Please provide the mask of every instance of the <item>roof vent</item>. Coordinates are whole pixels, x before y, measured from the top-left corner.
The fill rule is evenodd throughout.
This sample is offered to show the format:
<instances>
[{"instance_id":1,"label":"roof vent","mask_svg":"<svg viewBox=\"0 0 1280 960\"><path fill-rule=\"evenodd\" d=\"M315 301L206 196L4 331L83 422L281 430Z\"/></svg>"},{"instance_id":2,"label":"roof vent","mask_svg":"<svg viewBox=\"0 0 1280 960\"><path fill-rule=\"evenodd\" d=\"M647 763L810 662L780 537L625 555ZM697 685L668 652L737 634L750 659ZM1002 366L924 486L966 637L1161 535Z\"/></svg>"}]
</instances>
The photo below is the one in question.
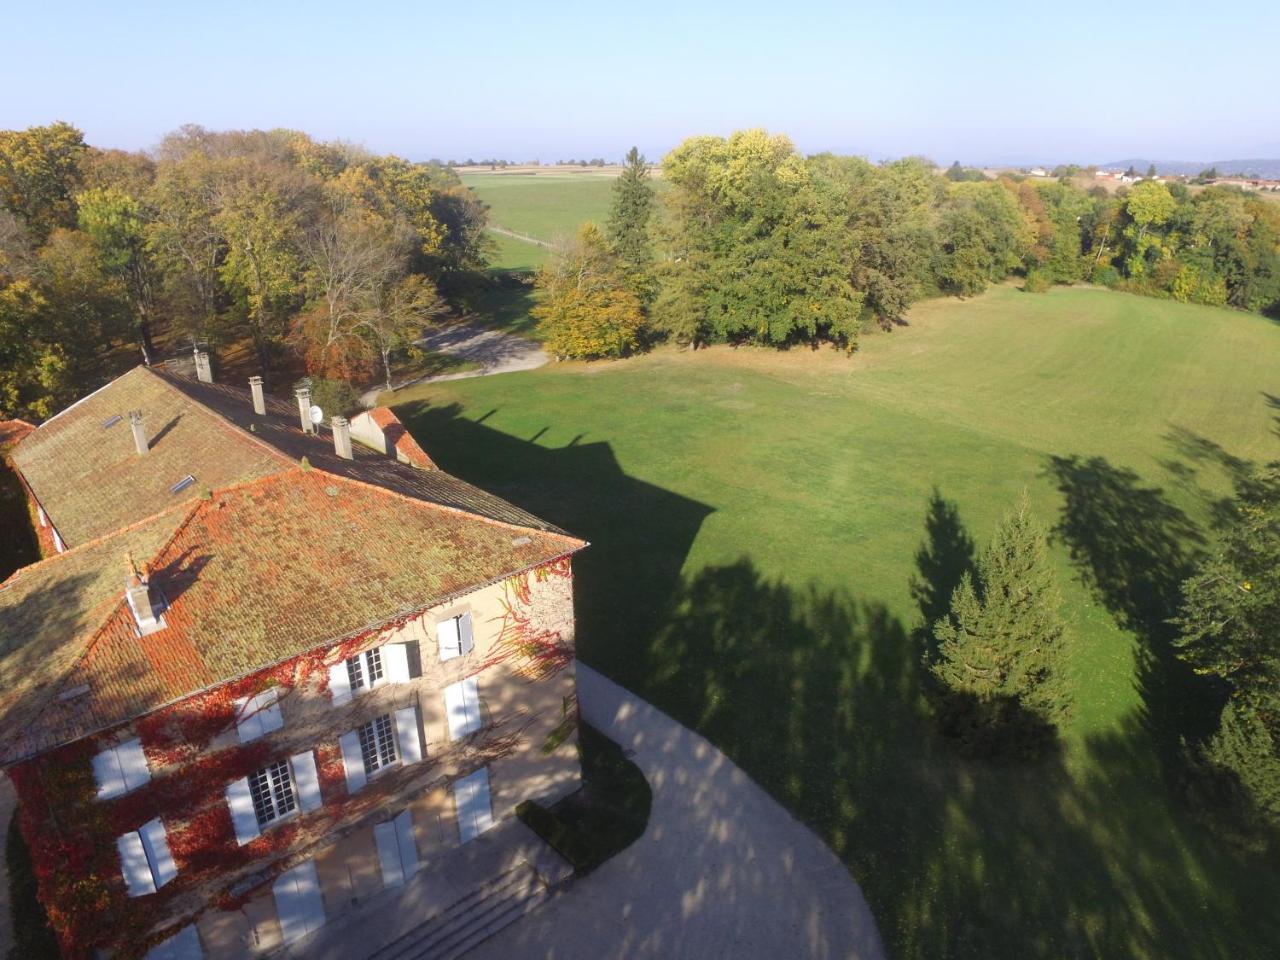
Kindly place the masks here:
<instances>
[{"instance_id":1,"label":"roof vent","mask_svg":"<svg viewBox=\"0 0 1280 960\"><path fill-rule=\"evenodd\" d=\"M142 411L130 411L128 415L131 427L136 450L139 455L143 455L147 453L149 448L149 443L144 430L144 419Z\"/></svg>"},{"instance_id":2,"label":"roof vent","mask_svg":"<svg viewBox=\"0 0 1280 960\"><path fill-rule=\"evenodd\" d=\"M131 555L127 555L127 570L125 584L125 598L141 636L145 636L164 628L165 624L163 617L163 603L158 606L153 603L148 578L139 573Z\"/></svg>"},{"instance_id":3,"label":"roof vent","mask_svg":"<svg viewBox=\"0 0 1280 960\"><path fill-rule=\"evenodd\" d=\"M194 350L194 358L198 381L206 383L213 383L213 378L209 353L197 346Z\"/></svg>"},{"instance_id":4,"label":"roof vent","mask_svg":"<svg viewBox=\"0 0 1280 960\"><path fill-rule=\"evenodd\" d=\"M103 429L107 429L117 424L122 421L123 417L118 414L113 415L103 422L102 427Z\"/></svg>"},{"instance_id":5,"label":"roof vent","mask_svg":"<svg viewBox=\"0 0 1280 960\"><path fill-rule=\"evenodd\" d=\"M254 411L258 415L266 415L263 377L259 376L251 376L249 380Z\"/></svg>"},{"instance_id":6,"label":"roof vent","mask_svg":"<svg viewBox=\"0 0 1280 960\"><path fill-rule=\"evenodd\" d=\"M529 544L533 541L529 536L520 536L511 540L511 545L515 547L521 547Z\"/></svg>"},{"instance_id":7,"label":"roof vent","mask_svg":"<svg viewBox=\"0 0 1280 960\"><path fill-rule=\"evenodd\" d=\"M353 451L350 433L350 423L345 417L335 416L331 418L331 427L337 456L349 460L353 459Z\"/></svg>"},{"instance_id":8,"label":"roof vent","mask_svg":"<svg viewBox=\"0 0 1280 960\"><path fill-rule=\"evenodd\" d=\"M169 493L176 494L192 486L195 482L195 477L192 475L187 475L172 486L171 485Z\"/></svg>"},{"instance_id":9,"label":"roof vent","mask_svg":"<svg viewBox=\"0 0 1280 960\"><path fill-rule=\"evenodd\" d=\"M59 701L66 701L75 699L86 694L90 691L90 686L86 683L61 692L58 696Z\"/></svg>"},{"instance_id":10,"label":"roof vent","mask_svg":"<svg viewBox=\"0 0 1280 960\"><path fill-rule=\"evenodd\" d=\"M315 429L311 419L311 401L310 388L306 386L300 386L295 391L299 411L301 427L304 434L313 433Z\"/></svg>"}]
</instances>

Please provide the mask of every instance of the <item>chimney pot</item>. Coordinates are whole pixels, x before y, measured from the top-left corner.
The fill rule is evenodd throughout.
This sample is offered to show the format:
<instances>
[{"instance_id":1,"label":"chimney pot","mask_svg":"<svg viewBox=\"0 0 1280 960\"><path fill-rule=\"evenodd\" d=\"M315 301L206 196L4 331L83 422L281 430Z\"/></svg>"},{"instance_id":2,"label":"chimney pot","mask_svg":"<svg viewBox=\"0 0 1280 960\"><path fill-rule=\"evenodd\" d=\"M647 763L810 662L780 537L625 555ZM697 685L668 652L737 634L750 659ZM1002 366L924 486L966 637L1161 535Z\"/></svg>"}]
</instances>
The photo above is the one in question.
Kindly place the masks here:
<instances>
[{"instance_id":1,"label":"chimney pot","mask_svg":"<svg viewBox=\"0 0 1280 960\"><path fill-rule=\"evenodd\" d=\"M264 391L264 382L262 376L254 376L249 378L250 389L251 389L254 412L259 415L266 415Z\"/></svg>"},{"instance_id":2,"label":"chimney pot","mask_svg":"<svg viewBox=\"0 0 1280 960\"><path fill-rule=\"evenodd\" d=\"M197 377L199 381L212 384L213 380L209 352L196 347L194 354Z\"/></svg>"},{"instance_id":3,"label":"chimney pot","mask_svg":"<svg viewBox=\"0 0 1280 960\"><path fill-rule=\"evenodd\" d=\"M125 583L125 593L127 602L140 629L146 633L155 628L158 624L151 601L148 583L144 575L140 575L131 555L127 555L127 567Z\"/></svg>"},{"instance_id":4,"label":"chimney pot","mask_svg":"<svg viewBox=\"0 0 1280 960\"><path fill-rule=\"evenodd\" d=\"M353 460L353 453L349 422L346 418L339 416L333 416L331 421L336 455L344 459Z\"/></svg>"},{"instance_id":5,"label":"chimney pot","mask_svg":"<svg viewBox=\"0 0 1280 960\"><path fill-rule=\"evenodd\" d=\"M314 432L314 426L311 421L310 416L310 391L308 387L300 387L295 390L299 410L301 426L303 432L308 434Z\"/></svg>"},{"instance_id":6,"label":"chimney pot","mask_svg":"<svg viewBox=\"0 0 1280 960\"><path fill-rule=\"evenodd\" d=\"M143 415L141 411L130 411L128 415L136 450L139 455L145 455L149 449L149 443L145 433Z\"/></svg>"}]
</instances>

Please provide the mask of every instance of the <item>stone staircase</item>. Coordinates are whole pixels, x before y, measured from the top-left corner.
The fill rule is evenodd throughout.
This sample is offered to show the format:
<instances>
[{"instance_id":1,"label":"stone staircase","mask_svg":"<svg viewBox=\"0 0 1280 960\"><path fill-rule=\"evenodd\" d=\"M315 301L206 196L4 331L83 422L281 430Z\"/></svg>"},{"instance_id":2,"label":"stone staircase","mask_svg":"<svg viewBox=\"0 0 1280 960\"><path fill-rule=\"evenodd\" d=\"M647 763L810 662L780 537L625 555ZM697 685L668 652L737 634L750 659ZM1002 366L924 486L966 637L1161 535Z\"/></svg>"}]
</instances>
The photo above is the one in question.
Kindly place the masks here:
<instances>
[{"instance_id":1,"label":"stone staircase","mask_svg":"<svg viewBox=\"0 0 1280 960\"><path fill-rule=\"evenodd\" d=\"M552 894L533 865L521 863L457 901L437 915L370 956L368 960L453 960L462 956L487 939L532 911Z\"/></svg>"}]
</instances>

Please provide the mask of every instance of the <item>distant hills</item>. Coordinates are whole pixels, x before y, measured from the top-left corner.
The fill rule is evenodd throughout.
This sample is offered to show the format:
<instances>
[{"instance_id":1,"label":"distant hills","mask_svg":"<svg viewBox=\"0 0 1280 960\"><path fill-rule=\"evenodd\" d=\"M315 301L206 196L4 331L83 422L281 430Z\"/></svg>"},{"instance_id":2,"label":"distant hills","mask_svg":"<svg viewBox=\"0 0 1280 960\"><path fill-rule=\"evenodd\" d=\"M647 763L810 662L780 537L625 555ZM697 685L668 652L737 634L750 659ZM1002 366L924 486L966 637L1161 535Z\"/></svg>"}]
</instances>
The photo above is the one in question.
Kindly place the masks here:
<instances>
[{"instance_id":1,"label":"distant hills","mask_svg":"<svg viewBox=\"0 0 1280 960\"><path fill-rule=\"evenodd\" d=\"M1122 171L1132 167L1144 174L1153 162L1158 173L1166 175L1194 175L1214 167L1223 176L1234 174L1271 179L1280 179L1280 159L1235 159L1211 161L1171 161L1134 158L1099 164L1101 169Z\"/></svg>"}]
</instances>

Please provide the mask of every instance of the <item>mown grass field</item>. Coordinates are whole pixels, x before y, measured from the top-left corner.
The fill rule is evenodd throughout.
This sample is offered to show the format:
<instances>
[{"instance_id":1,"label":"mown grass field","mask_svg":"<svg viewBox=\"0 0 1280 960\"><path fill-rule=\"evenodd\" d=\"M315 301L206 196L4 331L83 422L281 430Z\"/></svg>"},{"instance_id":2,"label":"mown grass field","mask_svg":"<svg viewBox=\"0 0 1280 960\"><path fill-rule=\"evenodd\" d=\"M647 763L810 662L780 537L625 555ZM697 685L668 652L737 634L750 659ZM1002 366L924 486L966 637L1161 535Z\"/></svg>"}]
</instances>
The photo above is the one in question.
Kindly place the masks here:
<instances>
[{"instance_id":1,"label":"mown grass field","mask_svg":"<svg viewBox=\"0 0 1280 960\"><path fill-rule=\"evenodd\" d=\"M1080 288L1030 296L1006 285L972 301L936 300L913 309L910 328L868 338L861 353L713 349L424 386L392 398L417 438L441 465L593 541L577 561L580 654L585 660L707 735L829 843L863 886L894 958L1275 957L1280 869L1227 849L1192 818L1180 798L1172 756L1178 737L1203 730L1215 696L1170 661L1166 617L1187 566L1212 543L1222 504L1248 463L1280 457L1280 326L1259 317ZM1024 486L1054 537L1053 553L1071 627L1075 705L1059 756L1030 767L963 761L934 733L921 691L919 612L948 592L972 539L980 546Z\"/></svg>"}]
</instances>

